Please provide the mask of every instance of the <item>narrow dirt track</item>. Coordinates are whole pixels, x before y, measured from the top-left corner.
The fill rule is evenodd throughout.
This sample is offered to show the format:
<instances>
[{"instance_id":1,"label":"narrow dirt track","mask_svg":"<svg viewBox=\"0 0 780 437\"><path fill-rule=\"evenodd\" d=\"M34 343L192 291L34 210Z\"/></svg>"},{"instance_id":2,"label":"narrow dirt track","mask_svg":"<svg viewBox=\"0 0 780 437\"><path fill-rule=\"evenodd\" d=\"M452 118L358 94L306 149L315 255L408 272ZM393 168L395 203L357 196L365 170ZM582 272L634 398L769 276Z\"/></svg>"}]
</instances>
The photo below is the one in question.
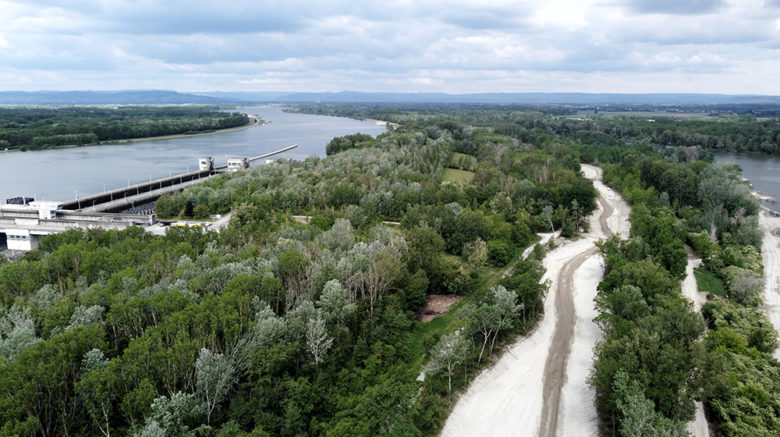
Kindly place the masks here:
<instances>
[{"instance_id":1,"label":"narrow dirt track","mask_svg":"<svg viewBox=\"0 0 780 437\"><path fill-rule=\"evenodd\" d=\"M707 297L702 293L700 293L698 287L694 273L694 269L700 267L702 264L702 260L695 255L690 248L687 248L688 258L686 269L686 276L681 285L682 294L694 303L694 311L700 312L702 307L707 301Z\"/></svg>"},{"instance_id":2,"label":"narrow dirt track","mask_svg":"<svg viewBox=\"0 0 780 437\"><path fill-rule=\"evenodd\" d=\"M702 306L707 300L706 296L702 293L700 293L698 287L694 273L694 269L701 266L702 260L696 257L690 249L688 249L688 257L686 269L686 276L681 285L682 294L693 302L695 312L700 312ZM695 404L696 411L694 419L686 425L686 429L692 437L709 437L709 426L705 416L702 402L696 401Z\"/></svg>"},{"instance_id":3,"label":"narrow dirt track","mask_svg":"<svg viewBox=\"0 0 780 437\"><path fill-rule=\"evenodd\" d=\"M603 257L599 253L588 258L575 272L573 292L575 311L575 322L571 348L567 362L565 382L561 390L556 429L556 434L562 436L595 437L599 435L599 419L595 406L596 393L594 389L588 385L588 378L592 370L594 345L603 338L603 333L594 320L600 314L593 303L598 292L597 287L603 278Z\"/></svg>"},{"instance_id":4,"label":"narrow dirt track","mask_svg":"<svg viewBox=\"0 0 780 437\"><path fill-rule=\"evenodd\" d=\"M556 436L559 422L559 412L561 405L561 393L567 379L567 366L573 342L576 317L574 298L574 275L586 260L598 253L598 249L593 247L576 256L566 263L561 272L561 276L556 289L556 313L557 317L555 331L545 366L543 393L543 405L540 430L538 436L543 437L551 437ZM608 221L614 212L614 208L601 191L598 200L601 211L598 218L601 235L595 235L608 239L613 233L609 226ZM594 178L601 178L599 173L589 175Z\"/></svg>"},{"instance_id":5,"label":"narrow dirt track","mask_svg":"<svg viewBox=\"0 0 780 437\"><path fill-rule=\"evenodd\" d=\"M780 332L780 237L777 233L780 229L780 217L771 216L765 211L761 211L759 218L760 227L763 233L762 254L762 259L764 266L764 273L765 285L763 295L763 309L768 318L774 326L776 331ZM776 349L773 355L775 359L780 360L780 344Z\"/></svg>"},{"instance_id":6,"label":"narrow dirt track","mask_svg":"<svg viewBox=\"0 0 780 437\"><path fill-rule=\"evenodd\" d=\"M459 398L442 431L441 436L493 436L536 435L539 428L543 396L543 384L546 358L549 350L556 324L557 293L550 292L544 302L544 316L537 327L530 335L520 338L504 352L495 364L484 370L473 380L464 394ZM550 281L552 291L556 287L563 265L575 256L593 247L590 240L582 239L562 245L547 254L543 261L546 271L543 280Z\"/></svg>"},{"instance_id":7,"label":"narrow dirt track","mask_svg":"<svg viewBox=\"0 0 780 437\"><path fill-rule=\"evenodd\" d=\"M612 237L613 233L611 229L610 229L607 221L609 217L611 217L614 211L613 206L601 195L598 199L599 204L600 204L603 211L599 217L599 222L601 229L602 235L606 238Z\"/></svg>"},{"instance_id":8,"label":"narrow dirt track","mask_svg":"<svg viewBox=\"0 0 780 437\"><path fill-rule=\"evenodd\" d=\"M573 429L583 421L596 423L595 408L592 404L592 395L586 381L591 362L592 347L599 333L591 333L583 338L575 333L577 323L593 323L590 319L585 320L582 316L594 310L592 299L572 298L576 291L583 296L594 295L601 273L597 263L597 248L592 244L598 239L610 236L615 232L628 236L628 207L616 193L600 182L601 172L597 167L583 165L583 173L593 181L599 193L598 204L599 210L590 217L590 232L578 240L566 242L546 255L544 262L547 272L543 280L550 281L550 292L545 302L545 315L536 330L510 347L491 368L486 369L476 378L456 404L442 431L441 436L556 435L558 429ZM574 276L578 270L589 270L588 275L594 276L583 284L575 283ZM578 408L561 413L568 395L569 403L576 402ZM594 425L593 429L577 429L577 435L590 435L598 432ZM579 355L569 360L575 340ZM581 269L587 261L590 268Z\"/></svg>"},{"instance_id":9,"label":"narrow dirt track","mask_svg":"<svg viewBox=\"0 0 780 437\"><path fill-rule=\"evenodd\" d=\"M573 298L573 278L576 271L589 257L597 253L597 248L593 247L575 257L566 263L561 273L561 278L556 291L557 304L556 308L557 320L556 327L545 366L543 390L543 404L541 425L539 436L555 436L556 432L561 395L561 391L566 379L566 370L572 343L575 321L575 314Z\"/></svg>"}]
</instances>

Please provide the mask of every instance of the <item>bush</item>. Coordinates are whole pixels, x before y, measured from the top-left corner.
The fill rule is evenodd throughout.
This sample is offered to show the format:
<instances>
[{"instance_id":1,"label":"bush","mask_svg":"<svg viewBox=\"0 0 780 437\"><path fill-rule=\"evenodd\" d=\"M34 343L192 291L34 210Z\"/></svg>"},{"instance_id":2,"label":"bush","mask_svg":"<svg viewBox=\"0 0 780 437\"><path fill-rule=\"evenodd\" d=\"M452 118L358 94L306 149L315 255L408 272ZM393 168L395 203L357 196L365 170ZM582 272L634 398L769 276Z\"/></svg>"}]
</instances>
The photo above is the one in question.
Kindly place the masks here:
<instances>
[{"instance_id":1,"label":"bush","mask_svg":"<svg viewBox=\"0 0 780 437\"><path fill-rule=\"evenodd\" d=\"M495 267L502 267L508 264L511 260L513 256L513 251L511 245L502 240L491 240L487 243L488 257L490 264Z\"/></svg>"},{"instance_id":2,"label":"bush","mask_svg":"<svg viewBox=\"0 0 780 437\"><path fill-rule=\"evenodd\" d=\"M209 216L209 209L206 205L202 204L199 204L194 207L193 212L193 218L196 219L202 220L203 219L207 219Z\"/></svg>"},{"instance_id":3,"label":"bush","mask_svg":"<svg viewBox=\"0 0 780 437\"><path fill-rule=\"evenodd\" d=\"M378 142L371 136L366 134L356 134L333 138L326 146L326 155L332 155L350 149L356 148L371 147Z\"/></svg>"},{"instance_id":4,"label":"bush","mask_svg":"<svg viewBox=\"0 0 780 437\"><path fill-rule=\"evenodd\" d=\"M164 194L157 200L155 204L155 208L156 214L160 217L169 218L177 216L181 208L180 202L178 200L178 196L173 196L168 194Z\"/></svg>"},{"instance_id":5,"label":"bush","mask_svg":"<svg viewBox=\"0 0 780 437\"><path fill-rule=\"evenodd\" d=\"M698 233L692 233L688 234L688 242L694 250L702 259L705 263L709 262L710 258L717 253L718 248L717 244L711 241L707 232L702 232Z\"/></svg>"}]
</instances>

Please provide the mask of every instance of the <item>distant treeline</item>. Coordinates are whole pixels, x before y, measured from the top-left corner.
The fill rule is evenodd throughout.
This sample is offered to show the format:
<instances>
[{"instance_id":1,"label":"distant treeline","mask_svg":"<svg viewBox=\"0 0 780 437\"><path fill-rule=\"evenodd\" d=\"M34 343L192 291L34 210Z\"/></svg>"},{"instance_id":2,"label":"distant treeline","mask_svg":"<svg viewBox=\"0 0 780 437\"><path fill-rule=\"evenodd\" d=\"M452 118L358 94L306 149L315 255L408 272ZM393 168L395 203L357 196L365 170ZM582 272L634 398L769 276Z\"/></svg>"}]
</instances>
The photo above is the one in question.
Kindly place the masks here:
<instances>
[{"instance_id":1,"label":"distant treeline","mask_svg":"<svg viewBox=\"0 0 780 437\"><path fill-rule=\"evenodd\" d=\"M69 107L65 108L0 108L0 149L39 149L63 146L96 144L100 142L181 134L193 134L241 126L249 123L248 117L244 114L218 111L216 107L123 107L119 108L81 107Z\"/></svg>"},{"instance_id":2,"label":"distant treeline","mask_svg":"<svg viewBox=\"0 0 780 437\"><path fill-rule=\"evenodd\" d=\"M644 142L655 145L679 147L697 147L711 151L738 152L761 152L776 155L780 154L780 119L776 110L770 107L757 106L753 108L742 105L715 106L710 109L693 107L668 108L664 106L663 111L651 107L638 109L656 112L649 116L647 112L634 114L638 108L609 107L610 112L586 113L595 109L591 107L574 108L557 106L541 107L522 106L493 108L482 105L343 105L298 105L293 110L302 112L362 118L373 118L398 123L405 123L422 115L433 117L444 112L457 113L460 120L471 120L474 125L480 125L489 120L496 133L521 138L527 137L535 132L561 136L574 139L584 144L609 145L634 144ZM700 113L698 117L675 115L689 110Z\"/></svg>"}]
</instances>

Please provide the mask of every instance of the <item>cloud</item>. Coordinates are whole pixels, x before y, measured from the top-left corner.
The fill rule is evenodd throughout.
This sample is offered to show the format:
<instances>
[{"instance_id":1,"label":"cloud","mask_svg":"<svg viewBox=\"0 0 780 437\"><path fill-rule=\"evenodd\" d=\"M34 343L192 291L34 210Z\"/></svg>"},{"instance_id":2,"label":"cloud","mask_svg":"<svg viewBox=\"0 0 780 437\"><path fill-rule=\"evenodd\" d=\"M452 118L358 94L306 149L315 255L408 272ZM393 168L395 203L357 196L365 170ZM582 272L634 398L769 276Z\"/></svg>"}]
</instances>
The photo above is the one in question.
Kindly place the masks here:
<instances>
[{"instance_id":1,"label":"cloud","mask_svg":"<svg viewBox=\"0 0 780 437\"><path fill-rule=\"evenodd\" d=\"M478 6L471 5L466 7L458 7L446 8L441 15L442 22L467 29L478 30L505 29L512 29L524 25L528 15L534 11L529 8L513 6L490 5Z\"/></svg>"},{"instance_id":2,"label":"cloud","mask_svg":"<svg viewBox=\"0 0 780 437\"><path fill-rule=\"evenodd\" d=\"M19 0L0 0L0 77L5 88L130 88L286 90L315 91L319 90L446 91L456 92L578 90L592 90L601 84L605 91L627 90L632 92L676 87L711 88L730 93L737 86L780 91L774 79L757 82L779 71L773 59L780 59L780 26L776 11L760 0L682 1L549 0L544 2L495 0L485 7L468 0L450 0L445 7L433 0L388 0L380 5L368 1L236 0L226 3L173 0L36 0L35 5ZM755 80L746 81L736 75L737 71Z\"/></svg>"},{"instance_id":3,"label":"cloud","mask_svg":"<svg viewBox=\"0 0 780 437\"><path fill-rule=\"evenodd\" d=\"M629 0L628 7L634 11L641 13L677 14L686 15L696 15L709 13L717 10L724 6L723 0Z\"/></svg>"},{"instance_id":4,"label":"cloud","mask_svg":"<svg viewBox=\"0 0 780 437\"><path fill-rule=\"evenodd\" d=\"M155 2L147 8L134 4L115 9L105 15L115 31L130 34L176 35L203 34L215 33L220 34L237 34L259 32L294 32L300 29L302 25L301 14L293 13L290 3L267 1L248 4L244 2L231 3L209 2L193 7L192 2L173 1Z\"/></svg>"}]
</instances>

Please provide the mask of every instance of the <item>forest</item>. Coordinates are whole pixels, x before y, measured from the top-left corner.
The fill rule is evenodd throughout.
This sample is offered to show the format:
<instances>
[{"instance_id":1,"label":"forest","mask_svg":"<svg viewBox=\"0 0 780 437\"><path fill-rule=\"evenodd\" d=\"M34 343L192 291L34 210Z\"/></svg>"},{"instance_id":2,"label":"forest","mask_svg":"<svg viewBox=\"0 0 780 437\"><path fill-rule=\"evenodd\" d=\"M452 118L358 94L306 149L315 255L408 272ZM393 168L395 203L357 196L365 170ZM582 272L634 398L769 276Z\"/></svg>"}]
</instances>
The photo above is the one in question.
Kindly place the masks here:
<instances>
[{"instance_id":1,"label":"forest","mask_svg":"<svg viewBox=\"0 0 780 437\"><path fill-rule=\"evenodd\" d=\"M542 280L545 247L537 245L526 259L520 254L538 240L537 233L554 229L570 239L587 230L587 217L596 209L596 190L580 171L581 161L604 167L604 180L632 204L631 239L600 241L607 269L596 300L603 339L596 347L591 381L604 435L684 435L695 401L702 401L717 435L777 435L780 431L780 364L770 356L778 337L759 308L761 267L758 207L736 168L712 163L702 145L673 146L660 150L638 140L597 141L553 127L565 122L544 114L476 107L416 108L354 106L350 115L388 119L401 125L375 138L359 134L335 138L325 146L326 156L296 161L280 159L271 164L227 174L159 199L155 208L162 218L233 212L229 226L218 232L172 226L163 237L145 233L142 229L70 231L44 238L40 247L17 262L0 263L0 435L293 436L437 435L460 392L512 342L533 330L543 314L547 286ZM701 272L723 288L697 313L679 291L687 261L686 246L704 260ZM446 313L426 323L419 318L431 294L461 297ZM623 120L612 120L617 131Z\"/></svg>"},{"instance_id":2,"label":"forest","mask_svg":"<svg viewBox=\"0 0 780 437\"><path fill-rule=\"evenodd\" d=\"M58 147L87 145L122 140L172 135L201 133L247 125L250 119L244 114L219 111L217 107L199 106L123 106L114 108L73 106L75 107L0 107L0 150L8 149L32 150Z\"/></svg>"},{"instance_id":3,"label":"forest","mask_svg":"<svg viewBox=\"0 0 780 437\"><path fill-rule=\"evenodd\" d=\"M707 152L757 152L780 155L780 118L776 107L763 108L759 107L735 108L728 105L707 107L620 107L610 108L611 112L592 107L574 108L563 106L545 106L431 105L422 104L414 105L333 105L299 105L290 110L312 113L379 119L397 123L404 123L420 114L433 115L444 112L457 112L463 121L476 121L491 117L495 132L519 138L538 132L569 138L581 144L612 145L626 144L633 145L646 144L663 147L697 147ZM684 111L696 111L692 115ZM638 110L647 112L633 113Z\"/></svg>"},{"instance_id":4,"label":"forest","mask_svg":"<svg viewBox=\"0 0 780 437\"><path fill-rule=\"evenodd\" d=\"M744 140L755 144L756 136L772 123L763 124L746 115L721 116L722 127L708 121L664 119L664 140L638 142L626 134L614 135L629 125L642 125L641 119L604 119L593 122L600 134L596 137L570 128L560 129L570 121L528 111L514 112L461 106L457 110L461 119L477 124L492 120L493 131L523 141L538 142L553 136L559 141L570 140L584 161L604 166L604 182L618 190L632 206L631 239L622 242L616 236L599 244L606 261L606 275L595 298L604 339L597 345L591 377L604 435L687 435L685 424L693 419L694 401L702 401L712 430L718 435L776 435L780 433L780 364L771 356L777 345L777 334L760 308L762 287L761 236L758 226L758 204L738 167L712 163L712 155L704 144L677 142L670 139L688 137L702 138L717 129L746 128ZM704 262L696 274L702 289L714 290L698 315L680 292L680 280L685 276L688 248ZM439 108L408 108L386 116L395 123L414 119L418 111L433 116ZM381 112L361 106L354 115L379 117Z\"/></svg>"},{"instance_id":5,"label":"forest","mask_svg":"<svg viewBox=\"0 0 780 437\"><path fill-rule=\"evenodd\" d=\"M606 164L604 178L632 204L630 240L609 239L600 245L608 266L595 303L601 312L598 320L606 338L597 346L591 383L597 392L597 406L604 425L625 435L642 435L651 428L663 435L687 435L684 424L693 418L693 400L703 401L708 420L718 436L768 436L780 434L780 364L771 356L777 345L777 333L760 308L762 287L761 236L758 226L758 204L736 166L686 160L684 154L665 158L655 153L641 154L626 148L610 151L595 145L582 152L585 159L596 159ZM720 285L697 315L689 301L680 295L680 280L685 276L687 244L703 261L702 271Z\"/></svg>"},{"instance_id":6,"label":"forest","mask_svg":"<svg viewBox=\"0 0 780 437\"><path fill-rule=\"evenodd\" d=\"M20 261L0 266L3 310L0 314L0 434L5 435L431 435L439 430L456 395L514 336L530 331L541 316L546 287L540 282L542 247L523 260L519 254L536 241L536 232L563 227L573 237L595 206L594 186L580 175L578 153L552 138L538 144L522 143L484 128L424 118L374 139L359 135L333 139L328 157L276 163L221 177L158 201L157 211L164 216L196 211L234 212L230 225L219 233L174 227L162 238L135 228L125 231L71 231L50 237ZM417 316L430 294L452 294L464 297L448 314L423 324ZM307 224L292 218L308 216Z\"/></svg>"}]
</instances>

